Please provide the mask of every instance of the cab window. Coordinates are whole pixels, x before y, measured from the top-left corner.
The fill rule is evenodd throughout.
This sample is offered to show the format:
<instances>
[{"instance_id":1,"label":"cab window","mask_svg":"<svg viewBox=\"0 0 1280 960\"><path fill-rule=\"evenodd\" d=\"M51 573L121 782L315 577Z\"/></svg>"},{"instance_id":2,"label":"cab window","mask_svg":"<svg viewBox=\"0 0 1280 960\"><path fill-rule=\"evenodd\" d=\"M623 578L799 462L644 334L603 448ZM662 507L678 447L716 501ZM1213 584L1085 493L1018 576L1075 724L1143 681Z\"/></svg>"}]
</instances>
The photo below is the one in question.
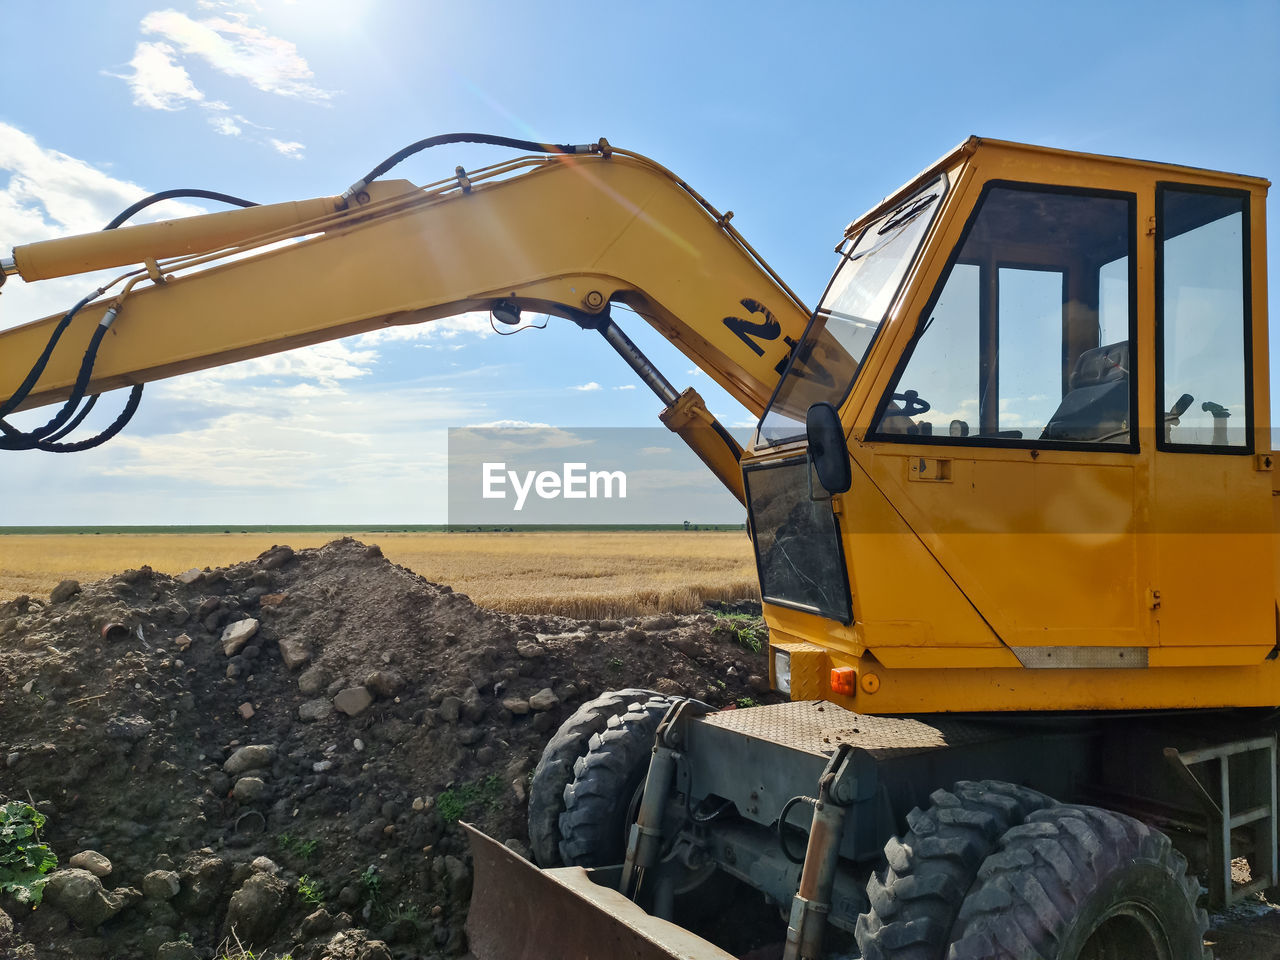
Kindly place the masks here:
<instances>
[{"instance_id":1,"label":"cab window","mask_svg":"<svg viewBox=\"0 0 1280 960\"><path fill-rule=\"evenodd\" d=\"M1160 446L1194 452L1250 452L1249 314L1247 292L1247 195L1162 184L1157 196L1157 333L1158 408L1165 411Z\"/></svg>"},{"instance_id":2,"label":"cab window","mask_svg":"<svg viewBox=\"0 0 1280 960\"><path fill-rule=\"evenodd\" d=\"M1131 413L1135 389L1130 358L1134 330L1133 279L1134 196L1127 194L1079 191L1011 183L989 184L919 324L909 353L881 407L875 434L884 439L946 438L946 442L978 444L1100 444L1137 449Z\"/></svg>"}]
</instances>

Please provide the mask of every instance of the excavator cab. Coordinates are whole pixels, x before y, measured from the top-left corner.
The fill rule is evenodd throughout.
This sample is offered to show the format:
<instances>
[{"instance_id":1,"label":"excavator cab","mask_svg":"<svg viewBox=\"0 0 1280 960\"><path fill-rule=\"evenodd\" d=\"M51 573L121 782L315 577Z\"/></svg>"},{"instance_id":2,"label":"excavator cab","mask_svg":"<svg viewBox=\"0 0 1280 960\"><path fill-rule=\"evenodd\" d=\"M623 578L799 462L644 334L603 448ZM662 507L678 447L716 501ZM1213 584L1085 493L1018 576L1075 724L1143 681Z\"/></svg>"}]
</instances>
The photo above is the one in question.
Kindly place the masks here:
<instances>
[{"instance_id":1,"label":"excavator cab","mask_svg":"<svg viewBox=\"0 0 1280 960\"><path fill-rule=\"evenodd\" d=\"M1275 580L1262 247L1265 180L974 139L934 165L846 231L834 276L763 416L744 468L766 614L773 630L775 674L796 698L830 698L862 713L1186 707L1275 703ZM853 475L851 490L815 498L807 412L820 402L838 409ZM1205 615L1204 580L1190 572L1207 564L1241 570ZM1070 683L1060 669L1089 669L1089 684Z\"/></svg>"}]
</instances>

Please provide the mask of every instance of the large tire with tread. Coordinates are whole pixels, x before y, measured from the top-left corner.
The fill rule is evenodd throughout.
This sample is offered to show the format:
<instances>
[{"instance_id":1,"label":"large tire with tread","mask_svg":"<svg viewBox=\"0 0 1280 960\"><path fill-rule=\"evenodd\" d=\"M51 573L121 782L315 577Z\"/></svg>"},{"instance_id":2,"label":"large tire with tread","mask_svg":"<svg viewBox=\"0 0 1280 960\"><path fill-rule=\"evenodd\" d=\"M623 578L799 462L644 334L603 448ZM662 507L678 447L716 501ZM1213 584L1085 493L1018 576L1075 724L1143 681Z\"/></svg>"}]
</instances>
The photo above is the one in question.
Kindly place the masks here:
<instances>
[{"instance_id":1,"label":"large tire with tread","mask_svg":"<svg viewBox=\"0 0 1280 960\"><path fill-rule=\"evenodd\" d=\"M858 918L855 935L864 960L943 960L957 914L983 863L1007 829L1024 821L1034 811L1050 806L1055 801L1037 791L1000 781L960 781L950 790L936 790L927 809L914 808L907 816L908 833L885 844L886 865L872 875L867 886L869 910Z\"/></svg>"},{"instance_id":2,"label":"large tire with tread","mask_svg":"<svg viewBox=\"0 0 1280 960\"><path fill-rule=\"evenodd\" d=\"M624 713L609 718L604 730L591 737L588 751L575 764L573 781L564 789L564 812L560 818L560 855L565 864L587 867L603 866L620 863L624 858L631 803L647 774L657 727L673 701L655 695L643 703L632 703Z\"/></svg>"},{"instance_id":3,"label":"large tire with tread","mask_svg":"<svg viewBox=\"0 0 1280 960\"><path fill-rule=\"evenodd\" d=\"M629 688L608 692L581 705L548 742L534 771L530 786L528 808L528 827L530 843L536 862L543 867L563 866L559 849L560 839L559 819L564 810L564 790L574 779L574 765L589 750L591 737L604 730L610 718L623 714L632 703L643 703L659 694L644 689Z\"/></svg>"},{"instance_id":4,"label":"large tire with tread","mask_svg":"<svg viewBox=\"0 0 1280 960\"><path fill-rule=\"evenodd\" d=\"M1010 829L979 872L979 880L961 907L948 960L1211 960L1211 952L1202 944L1209 917L1198 905L1199 882L1186 874L1186 861L1164 834L1132 818L1094 807L1061 805L1032 814L1024 825Z\"/></svg>"}]
</instances>

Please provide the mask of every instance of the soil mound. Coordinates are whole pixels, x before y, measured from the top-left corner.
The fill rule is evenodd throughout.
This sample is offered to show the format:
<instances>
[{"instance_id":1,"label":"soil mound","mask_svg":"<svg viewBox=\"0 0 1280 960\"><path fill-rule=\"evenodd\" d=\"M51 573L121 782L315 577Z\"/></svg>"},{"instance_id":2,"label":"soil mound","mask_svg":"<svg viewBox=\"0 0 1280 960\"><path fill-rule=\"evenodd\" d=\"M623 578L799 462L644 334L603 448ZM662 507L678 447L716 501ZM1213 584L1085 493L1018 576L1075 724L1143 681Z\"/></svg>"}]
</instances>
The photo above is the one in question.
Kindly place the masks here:
<instances>
[{"instance_id":1,"label":"soil mound","mask_svg":"<svg viewBox=\"0 0 1280 960\"><path fill-rule=\"evenodd\" d=\"M588 621L495 613L384 559L379 549L347 538L310 551L277 546L250 562L168 578L143 567L86 586L64 581L47 600L20 597L0 608L0 800L29 801L49 819L40 834L60 859L38 910L0 897L0 957L196 960L251 947L260 959L291 953L294 960L442 957L461 955L471 869L457 819L466 819L525 853L528 779L548 738L581 701L613 688L643 687L727 706L770 700L756 634L711 613L620 621Z\"/></svg>"}]
</instances>

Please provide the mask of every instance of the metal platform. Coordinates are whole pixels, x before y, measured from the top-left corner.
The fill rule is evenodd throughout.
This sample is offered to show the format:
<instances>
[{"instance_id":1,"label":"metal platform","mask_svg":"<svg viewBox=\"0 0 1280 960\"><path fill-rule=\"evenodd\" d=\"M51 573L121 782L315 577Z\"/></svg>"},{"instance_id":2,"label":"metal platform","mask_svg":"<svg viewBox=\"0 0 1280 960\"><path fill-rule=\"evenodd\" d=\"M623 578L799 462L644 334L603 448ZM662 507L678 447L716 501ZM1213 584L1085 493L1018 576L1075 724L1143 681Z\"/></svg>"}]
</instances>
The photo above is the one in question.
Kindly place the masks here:
<instances>
[{"instance_id":1,"label":"metal platform","mask_svg":"<svg viewBox=\"0 0 1280 960\"><path fill-rule=\"evenodd\" d=\"M1009 737L1008 725L983 723L946 717L931 717L925 720L903 717L860 715L827 701L804 701L718 712L701 718L701 723L817 756L830 757L841 743L846 743L880 759L896 758L951 747L966 746Z\"/></svg>"}]
</instances>

